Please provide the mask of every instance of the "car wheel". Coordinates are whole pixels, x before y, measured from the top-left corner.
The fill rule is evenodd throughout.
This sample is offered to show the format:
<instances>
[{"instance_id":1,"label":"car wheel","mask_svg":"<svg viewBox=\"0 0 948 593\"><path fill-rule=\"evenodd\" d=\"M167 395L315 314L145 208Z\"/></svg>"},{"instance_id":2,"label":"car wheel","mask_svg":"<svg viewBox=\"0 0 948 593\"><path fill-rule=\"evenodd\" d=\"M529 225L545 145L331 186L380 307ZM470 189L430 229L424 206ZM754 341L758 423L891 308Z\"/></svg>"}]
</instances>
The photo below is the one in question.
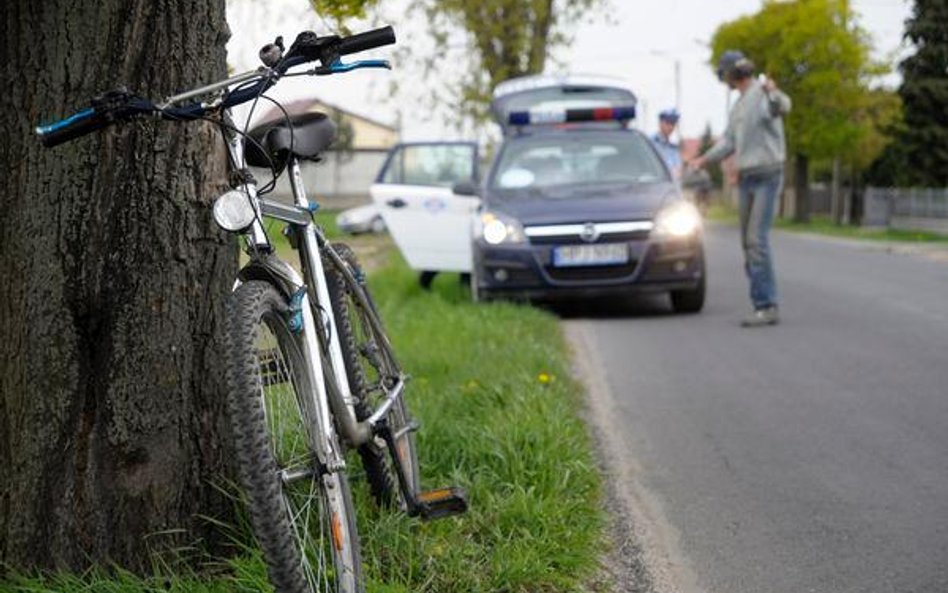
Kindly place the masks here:
<instances>
[{"instance_id":1,"label":"car wheel","mask_svg":"<svg viewBox=\"0 0 948 593\"><path fill-rule=\"evenodd\" d=\"M370 227L371 232L376 233L381 233L386 230L386 226L384 221L381 216L376 216L372 221Z\"/></svg>"},{"instance_id":2,"label":"car wheel","mask_svg":"<svg viewBox=\"0 0 948 593\"><path fill-rule=\"evenodd\" d=\"M676 313L697 313L703 308L706 290L706 274L703 273L697 287L691 290L674 290L670 292L670 296L673 309Z\"/></svg>"},{"instance_id":3,"label":"car wheel","mask_svg":"<svg viewBox=\"0 0 948 593\"><path fill-rule=\"evenodd\" d=\"M472 268L471 272L468 275L471 297L471 301L474 303L484 302L485 300L482 293L478 285L479 280L475 269Z\"/></svg>"}]
</instances>

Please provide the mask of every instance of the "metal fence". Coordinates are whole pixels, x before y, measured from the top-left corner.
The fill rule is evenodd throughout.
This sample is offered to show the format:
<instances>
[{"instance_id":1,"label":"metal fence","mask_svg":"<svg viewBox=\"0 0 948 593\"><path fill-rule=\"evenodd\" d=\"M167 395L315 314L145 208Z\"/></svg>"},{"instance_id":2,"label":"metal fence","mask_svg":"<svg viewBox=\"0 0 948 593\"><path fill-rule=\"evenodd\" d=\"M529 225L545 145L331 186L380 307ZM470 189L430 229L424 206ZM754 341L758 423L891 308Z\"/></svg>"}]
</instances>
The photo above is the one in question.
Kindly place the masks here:
<instances>
[{"instance_id":1,"label":"metal fence","mask_svg":"<svg viewBox=\"0 0 948 593\"><path fill-rule=\"evenodd\" d=\"M865 192L863 226L880 226L891 227L948 229L948 188L882 188L868 187Z\"/></svg>"}]
</instances>

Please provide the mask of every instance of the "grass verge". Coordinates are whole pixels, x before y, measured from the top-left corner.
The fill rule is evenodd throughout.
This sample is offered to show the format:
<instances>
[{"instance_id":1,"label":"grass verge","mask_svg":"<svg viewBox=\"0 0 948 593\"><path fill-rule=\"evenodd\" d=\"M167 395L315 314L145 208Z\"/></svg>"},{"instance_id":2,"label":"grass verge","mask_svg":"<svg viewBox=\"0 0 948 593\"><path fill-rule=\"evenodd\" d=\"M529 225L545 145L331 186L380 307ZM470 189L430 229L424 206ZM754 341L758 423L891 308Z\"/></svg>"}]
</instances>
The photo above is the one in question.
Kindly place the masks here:
<instances>
[{"instance_id":1,"label":"grass verge","mask_svg":"<svg viewBox=\"0 0 948 593\"><path fill-rule=\"evenodd\" d=\"M816 234L825 236L861 240L906 243L948 243L948 235L929 231L915 230L866 228L849 225L835 225L828 216L822 215L811 216L811 221L807 223L800 223L786 218L777 218L774 223L774 228L795 232ZM737 211L731 207L718 202L708 211L707 219L714 221L736 224L738 220Z\"/></svg>"},{"instance_id":2,"label":"grass verge","mask_svg":"<svg viewBox=\"0 0 948 593\"><path fill-rule=\"evenodd\" d=\"M605 517L600 504L600 482L588 436L577 412L580 405L579 386L570 378L567 351L554 317L535 308L506 304L473 305L454 274L438 277L431 291L423 291L403 261L394 259L369 275L372 289L404 367L414 375L406 396L411 409L422 424L417 443L425 486L461 485L469 494L471 510L465 516L427 523L375 508L355 464L353 474L368 592L381 593L573 592L594 590L604 546ZM59 593L87 591L118 593L172 592L267 591L265 572L259 557L247 555L215 565L213 581L194 574L168 574L145 580L113 571L74 576L21 578L0 587L0 591Z\"/></svg>"},{"instance_id":3,"label":"grass verge","mask_svg":"<svg viewBox=\"0 0 948 593\"><path fill-rule=\"evenodd\" d=\"M600 483L587 433L578 417L579 387L571 380L565 345L553 316L533 308L502 303L474 306L454 273L437 278L431 292L425 292L400 260L369 276L373 293L378 295L383 317L404 367L414 375L407 402L423 424L417 440L425 485L462 484L470 495L471 511L464 517L425 524L368 511L369 522L363 528L368 574L388 586L378 591L486 592L491 591L587 591L603 548L604 517L599 505Z\"/></svg>"}]
</instances>

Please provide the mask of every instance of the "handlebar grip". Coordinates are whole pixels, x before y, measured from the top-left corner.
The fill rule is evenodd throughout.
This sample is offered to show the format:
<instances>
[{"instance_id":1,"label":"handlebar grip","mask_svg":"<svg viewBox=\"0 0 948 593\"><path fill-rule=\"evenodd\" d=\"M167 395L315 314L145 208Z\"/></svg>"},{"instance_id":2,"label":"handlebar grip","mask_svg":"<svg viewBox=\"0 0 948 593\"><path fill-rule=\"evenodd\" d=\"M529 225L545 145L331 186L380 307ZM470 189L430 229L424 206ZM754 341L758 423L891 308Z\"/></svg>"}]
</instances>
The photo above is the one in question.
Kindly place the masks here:
<instances>
[{"instance_id":1,"label":"handlebar grip","mask_svg":"<svg viewBox=\"0 0 948 593\"><path fill-rule=\"evenodd\" d=\"M387 26L381 28L354 35L341 39L337 47L338 55L346 55L356 53L363 51L396 43L396 38L394 30L391 26Z\"/></svg>"},{"instance_id":2,"label":"handlebar grip","mask_svg":"<svg viewBox=\"0 0 948 593\"><path fill-rule=\"evenodd\" d=\"M91 109L51 125L37 127L36 131L45 147L50 148L88 134L105 127L110 123Z\"/></svg>"}]
</instances>

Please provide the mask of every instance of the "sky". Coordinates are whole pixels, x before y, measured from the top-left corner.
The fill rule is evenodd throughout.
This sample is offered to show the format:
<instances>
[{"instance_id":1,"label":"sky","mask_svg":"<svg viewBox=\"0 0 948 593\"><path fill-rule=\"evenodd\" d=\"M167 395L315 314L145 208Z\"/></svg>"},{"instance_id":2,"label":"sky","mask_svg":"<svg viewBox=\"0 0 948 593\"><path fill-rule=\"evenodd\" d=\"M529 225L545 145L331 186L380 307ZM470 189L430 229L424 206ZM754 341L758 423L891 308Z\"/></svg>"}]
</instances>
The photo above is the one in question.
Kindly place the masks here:
<instances>
[{"instance_id":1,"label":"sky","mask_svg":"<svg viewBox=\"0 0 948 593\"><path fill-rule=\"evenodd\" d=\"M554 52L548 71L618 76L627 80L639 97L639 117L634 125L648 132L656 131L658 111L675 105L675 62L680 65L680 86L681 136L698 137L709 123L715 133L722 131L726 120L727 93L710 69L708 42L719 24L759 10L763 0L664 0L660 2L640 0L611 0L611 9L588 22L575 23L572 28L573 44ZM430 140L453 139L471 135L444 123L444 113L432 112L424 99L445 82L433 77L424 78L416 64L402 60L390 47L366 53L365 57L393 58L394 70L364 70L331 77L284 79L271 95L283 101L312 96L365 116L401 127L403 140ZM281 33L289 44L299 31L309 29L326 34L331 28L311 10L306 0L228 0L228 20L233 35L228 45L228 61L238 72L257 67L257 49ZM902 42L903 23L912 10L910 0L851 0L860 24L872 37L875 58L902 57L911 51ZM399 42L419 56L430 50L425 21L418 16L406 16L409 0L384 0L368 21L349 24L354 31L389 24L394 25ZM892 74L881 82L892 88L898 84L898 74ZM460 55L448 55L448 62L464 64ZM392 94L392 82L397 83L397 93Z\"/></svg>"}]
</instances>

